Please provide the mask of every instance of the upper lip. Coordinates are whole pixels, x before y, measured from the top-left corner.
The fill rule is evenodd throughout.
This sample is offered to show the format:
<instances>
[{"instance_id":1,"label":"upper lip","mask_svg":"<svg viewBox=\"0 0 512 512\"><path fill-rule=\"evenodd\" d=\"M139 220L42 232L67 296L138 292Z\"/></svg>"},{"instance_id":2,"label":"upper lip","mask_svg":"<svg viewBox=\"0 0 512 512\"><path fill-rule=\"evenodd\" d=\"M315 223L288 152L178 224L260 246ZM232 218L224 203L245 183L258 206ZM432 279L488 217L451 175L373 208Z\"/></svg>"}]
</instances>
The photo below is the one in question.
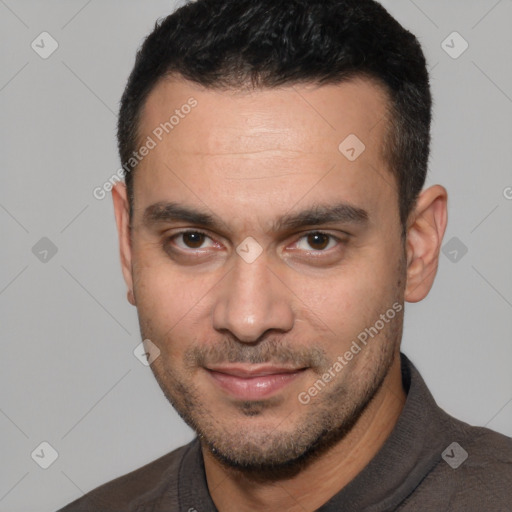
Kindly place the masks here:
<instances>
[{"instance_id":1,"label":"upper lip","mask_svg":"<svg viewBox=\"0 0 512 512\"><path fill-rule=\"evenodd\" d=\"M233 376L243 378L250 378L278 374L293 373L306 369L302 367L298 368L294 368L282 366L264 365L225 365L223 366L210 366L206 368L207 370L222 373Z\"/></svg>"}]
</instances>

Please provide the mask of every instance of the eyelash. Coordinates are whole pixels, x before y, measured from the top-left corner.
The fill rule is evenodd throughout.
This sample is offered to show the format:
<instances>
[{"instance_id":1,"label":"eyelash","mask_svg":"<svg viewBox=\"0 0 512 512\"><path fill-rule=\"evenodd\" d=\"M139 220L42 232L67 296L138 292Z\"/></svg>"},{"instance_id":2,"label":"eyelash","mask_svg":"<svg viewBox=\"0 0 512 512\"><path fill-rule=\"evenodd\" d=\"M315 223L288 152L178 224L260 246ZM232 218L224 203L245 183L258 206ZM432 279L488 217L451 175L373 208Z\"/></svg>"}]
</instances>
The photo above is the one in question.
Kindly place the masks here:
<instances>
[{"instance_id":1,"label":"eyelash","mask_svg":"<svg viewBox=\"0 0 512 512\"><path fill-rule=\"evenodd\" d=\"M315 230L314 231L310 231L302 235L295 243L296 244L301 240L306 238L312 235L320 235L325 236L329 238L329 243L333 240L337 243L335 247L337 247L344 242L343 240L329 233L323 231ZM185 230L174 234L167 239L170 242L175 243L174 240L179 237L188 234L199 234L213 241L211 237L205 232L200 230ZM195 249L193 248L186 248L178 247L178 250L189 253L192 253L200 251L204 251L206 249L200 248ZM326 253L334 248L330 248L328 249L311 249L305 252L317 253L316 254Z\"/></svg>"}]
</instances>

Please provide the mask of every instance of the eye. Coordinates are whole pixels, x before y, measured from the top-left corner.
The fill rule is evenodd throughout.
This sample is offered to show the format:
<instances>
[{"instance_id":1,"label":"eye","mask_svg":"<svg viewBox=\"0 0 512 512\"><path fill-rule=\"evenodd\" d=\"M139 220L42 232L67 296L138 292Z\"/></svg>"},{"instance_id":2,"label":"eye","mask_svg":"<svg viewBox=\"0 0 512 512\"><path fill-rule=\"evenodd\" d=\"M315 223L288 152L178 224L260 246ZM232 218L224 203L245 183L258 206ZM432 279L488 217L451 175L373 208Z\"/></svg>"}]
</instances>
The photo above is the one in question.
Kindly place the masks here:
<instances>
[{"instance_id":1,"label":"eye","mask_svg":"<svg viewBox=\"0 0 512 512\"><path fill-rule=\"evenodd\" d=\"M326 233L320 232L311 232L301 237L296 244L296 248L303 250L310 251L312 250L320 252L325 251L334 247L340 242L333 236Z\"/></svg>"},{"instance_id":2,"label":"eye","mask_svg":"<svg viewBox=\"0 0 512 512\"><path fill-rule=\"evenodd\" d=\"M203 249L216 246L213 242L205 233L198 231L186 231L173 235L172 240L178 248L186 250L189 249ZM209 242L209 245L203 245L208 242Z\"/></svg>"}]
</instances>

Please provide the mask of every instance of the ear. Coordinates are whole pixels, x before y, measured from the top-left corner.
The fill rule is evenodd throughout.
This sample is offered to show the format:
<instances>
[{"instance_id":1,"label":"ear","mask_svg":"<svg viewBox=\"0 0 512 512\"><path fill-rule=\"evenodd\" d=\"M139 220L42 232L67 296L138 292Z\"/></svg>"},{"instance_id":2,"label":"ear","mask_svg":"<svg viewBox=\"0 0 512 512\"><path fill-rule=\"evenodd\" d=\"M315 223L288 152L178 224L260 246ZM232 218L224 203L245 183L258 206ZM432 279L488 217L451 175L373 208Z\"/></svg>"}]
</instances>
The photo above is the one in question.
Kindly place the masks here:
<instances>
[{"instance_id":1,"label":"ear","mask_svg":"<svg viewBox=\"0 0 512 512\"><path fill-rule=\"evenodd\" d=\"M118 234L121 265L124 279L128 288L127 299L133 305L135 305L135 300L133 292L132 261L131 239L130 228L129 203L126 187L124 183L117 182L112 190L112 196Z\"/></svg>"},{"instance_id":2,"label":"ear","mask_svg":"<svg viewBox=\"0 0 512 512\"><path fill-rule=\"evenodd\" d=\"M419 196L414 209L409 218L406 243L407 265L407 281L404 299L409 302L418 302L425 298L431 289L437 271L441 246L447 223L447 190L438 184L423 191Z\"/></svg>"}]
</instances>

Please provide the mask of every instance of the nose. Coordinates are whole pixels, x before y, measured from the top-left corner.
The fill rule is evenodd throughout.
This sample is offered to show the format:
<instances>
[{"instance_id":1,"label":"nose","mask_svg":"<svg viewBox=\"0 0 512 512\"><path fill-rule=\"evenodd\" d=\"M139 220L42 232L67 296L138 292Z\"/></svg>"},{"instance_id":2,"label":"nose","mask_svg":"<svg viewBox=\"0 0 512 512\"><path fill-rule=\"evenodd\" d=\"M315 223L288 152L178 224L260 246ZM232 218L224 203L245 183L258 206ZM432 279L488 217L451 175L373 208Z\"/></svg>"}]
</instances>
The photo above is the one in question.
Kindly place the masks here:
<instances>
[{"instance_id":1,"label":"nose","mask_svg":"<svg viewBox=\"0 0 512 512\"><path fill-rule=\"evenodd\" d=\"M241 342L248 343L254 343L270 331L274 331L282 333L292 329L294 321L294 314L292 308L292 293L268 265L265 256L261 255L255 262L248 263L241 258L236 256L234 268L218 285L217 296L213 311L213 327L220 332L228 331Z\"/></svg>"}]
</instances>

